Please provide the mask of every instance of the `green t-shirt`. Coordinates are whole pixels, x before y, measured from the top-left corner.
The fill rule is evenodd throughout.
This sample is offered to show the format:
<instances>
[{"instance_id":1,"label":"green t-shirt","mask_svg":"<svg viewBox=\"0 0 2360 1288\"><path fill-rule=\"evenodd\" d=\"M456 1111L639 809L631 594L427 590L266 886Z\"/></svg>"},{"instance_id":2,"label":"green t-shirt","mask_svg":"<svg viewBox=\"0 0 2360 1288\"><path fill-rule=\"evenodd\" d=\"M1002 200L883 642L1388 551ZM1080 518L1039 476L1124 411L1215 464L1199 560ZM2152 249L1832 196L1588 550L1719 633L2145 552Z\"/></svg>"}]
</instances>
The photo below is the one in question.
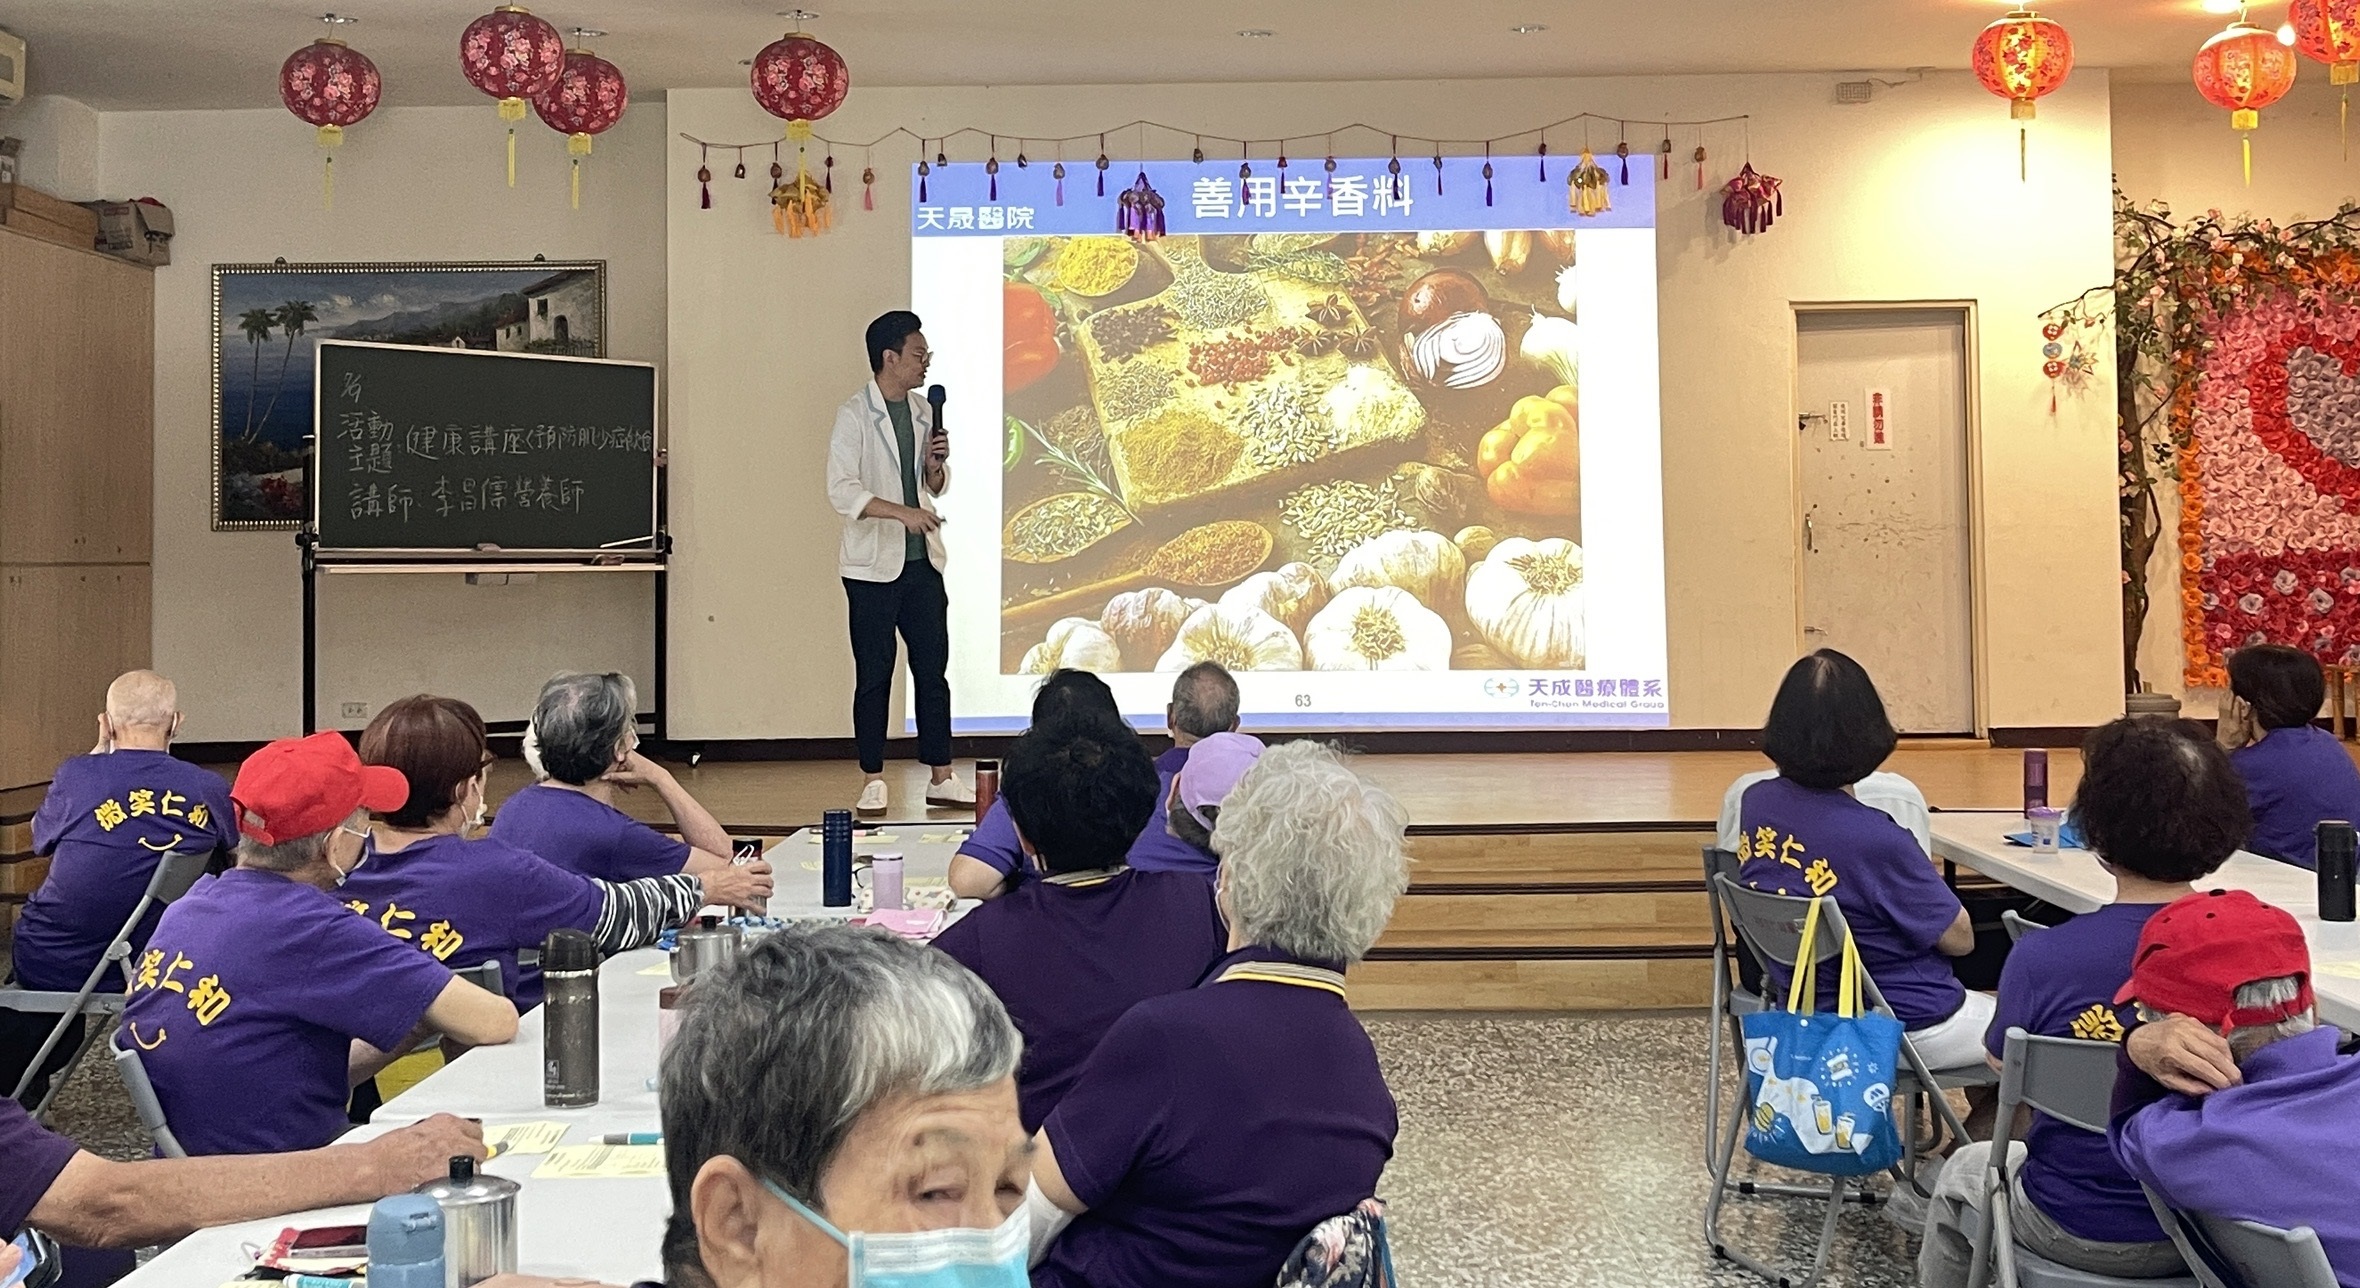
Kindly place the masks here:
<instances>
[{"instance_id":1,"label":"green t-shirt","mask_svg":"<svg viewBox=\"0 0 2360 1288\"><path fill-rule=\"evenodd\" d=\"M894 428L900 461L902 485L901 504L914 508L919 505L918 471L913 421L906 399L886 399L887 409ZM911 529L905 536L905 560L925 560L927 556L925 536Z\"/></svg>"}]
</instances>

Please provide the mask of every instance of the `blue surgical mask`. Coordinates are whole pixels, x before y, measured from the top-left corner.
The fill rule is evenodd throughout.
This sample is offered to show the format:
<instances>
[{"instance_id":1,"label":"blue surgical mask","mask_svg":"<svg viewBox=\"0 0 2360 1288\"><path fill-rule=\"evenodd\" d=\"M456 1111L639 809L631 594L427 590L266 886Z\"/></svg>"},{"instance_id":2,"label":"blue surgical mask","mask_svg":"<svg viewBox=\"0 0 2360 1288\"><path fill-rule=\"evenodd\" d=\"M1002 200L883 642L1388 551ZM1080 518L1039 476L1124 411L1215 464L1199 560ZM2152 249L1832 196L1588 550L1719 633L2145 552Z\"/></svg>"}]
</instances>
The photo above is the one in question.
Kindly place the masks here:
<instances>
[{"instance_id":1,"label":"blue surgical mask","mask_svg":"<svg viewBox=\"0 0 2360 1288\"><path fill-rule=\"evenodd\" d=\"M1029 1216L1021 1205L996 1229L955 1228L903 1233L846 1233L766 1178L762 1184L808 1222L847 1248L848 1288L1028 1288Z\"/></svg>"}]
</instances>

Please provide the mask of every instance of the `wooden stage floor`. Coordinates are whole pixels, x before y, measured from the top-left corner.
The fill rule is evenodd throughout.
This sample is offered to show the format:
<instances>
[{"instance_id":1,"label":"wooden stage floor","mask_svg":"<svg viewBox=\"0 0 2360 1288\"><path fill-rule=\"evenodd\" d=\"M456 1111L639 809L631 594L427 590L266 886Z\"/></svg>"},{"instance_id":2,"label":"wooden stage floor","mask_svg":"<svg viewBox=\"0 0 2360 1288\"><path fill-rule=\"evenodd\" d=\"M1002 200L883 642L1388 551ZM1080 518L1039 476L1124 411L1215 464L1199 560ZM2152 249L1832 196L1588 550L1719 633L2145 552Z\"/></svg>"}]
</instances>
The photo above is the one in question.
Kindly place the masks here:
<instances>
[{"instance_id":1,"label":"wooden stage floor","mask_svg":"<svg viewBox=\"0 0 2360 1288\"><path fill-rule=\"evenodd\" d=\"M1373 754L1356 757L1355 767L1399 797L1408 812L1413 832L1549 832L1642 824L1708 826L1717 818L1722 794L1736 775L1770 766L1757 752L1603 752L1467 754ZM774 835L816 822L824 809L850 806L863 781L855 763L807 762L709 762L696 768L672 765L681 782L733 832ZM1885 768L1912 778L1936 809L2003 808L2020 803L2021 752L1966 740L1906 741ZM925 769L912 761L890 761L886 772L894 795L890 821L951 820L956 812L924 810ZM2080 776L2077 752L2052 750L2052 800L2066 800ZM526 782L522 764L506 760L494 771L493 804ZM625 809L657 822L664 816L652 793L642 791L625 800ZM958 772L969 776L973 764L962 760Z\"/></svg>"}]
</instances>

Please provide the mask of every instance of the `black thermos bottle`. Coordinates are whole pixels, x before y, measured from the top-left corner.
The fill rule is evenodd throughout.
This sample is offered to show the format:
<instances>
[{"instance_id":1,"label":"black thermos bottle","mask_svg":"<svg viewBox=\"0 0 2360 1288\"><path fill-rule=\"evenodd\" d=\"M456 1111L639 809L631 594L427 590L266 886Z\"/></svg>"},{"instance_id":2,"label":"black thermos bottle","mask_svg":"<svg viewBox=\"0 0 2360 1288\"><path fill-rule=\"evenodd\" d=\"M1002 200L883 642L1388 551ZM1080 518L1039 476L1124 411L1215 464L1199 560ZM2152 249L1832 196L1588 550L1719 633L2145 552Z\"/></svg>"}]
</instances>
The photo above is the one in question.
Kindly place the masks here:
<instances>
[{"instance_id":1,"label":"black thermos bottle","mask_svg":"<svg viewBox=\"0 0 2360 1288\"><path fill-rule=\"evenodd\" d=\"M600 1091L598 959L593 939L582 931L565 928L552 931L543 944L541 966L545 988L544 1013L544 1103L551 1107L579 1107L598 1103Z\"/></svg>"},{"instance_id":2,"label":"black thermos bottle","mask_svg":"<svg viewBox=\"0 0 2360 1288\"><path fill-rule=\"evenodd\" d=\"M2327 820L2317 825L2315 835L2317 851L2318 915L2323 922L2353 922L2355 918L2355 887L2356 869L2360 869L2360 837L2351 821Z\"/></svg>"},{"instance_id":3,"label":"black thermos bottle","mask_svg":"<svg viewBox=\"0 0 2360 1288\"><path fill-rule=\"evenodd\" d=\"M823 814L822 840L823 844L823 906L831 908L850 907L852 899L853 816L850 810L832 809Z\"/></svg>"}]
</instances>

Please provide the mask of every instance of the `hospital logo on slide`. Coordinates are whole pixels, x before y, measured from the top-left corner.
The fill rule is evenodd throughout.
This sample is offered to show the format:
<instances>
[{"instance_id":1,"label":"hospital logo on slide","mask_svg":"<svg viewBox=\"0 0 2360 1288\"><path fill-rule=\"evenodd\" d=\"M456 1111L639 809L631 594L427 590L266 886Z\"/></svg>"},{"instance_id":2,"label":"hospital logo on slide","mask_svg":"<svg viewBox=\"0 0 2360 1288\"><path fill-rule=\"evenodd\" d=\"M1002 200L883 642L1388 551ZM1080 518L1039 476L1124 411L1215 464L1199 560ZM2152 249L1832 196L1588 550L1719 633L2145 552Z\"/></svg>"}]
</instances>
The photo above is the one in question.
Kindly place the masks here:
<instances>
[{"instance_id":1,"label":"hospital logo on slide","mask_svg":"<svg viewBox=\"0 0 2360 1288\"><path fill-rule=\"evenodd\" d=\"M1482 686L1484 696L1495 699L1514 699L1523 692L1523 686L1518 677L1512 676L1495 676L1484 679Z\"/></svg>"}]
</instances>

